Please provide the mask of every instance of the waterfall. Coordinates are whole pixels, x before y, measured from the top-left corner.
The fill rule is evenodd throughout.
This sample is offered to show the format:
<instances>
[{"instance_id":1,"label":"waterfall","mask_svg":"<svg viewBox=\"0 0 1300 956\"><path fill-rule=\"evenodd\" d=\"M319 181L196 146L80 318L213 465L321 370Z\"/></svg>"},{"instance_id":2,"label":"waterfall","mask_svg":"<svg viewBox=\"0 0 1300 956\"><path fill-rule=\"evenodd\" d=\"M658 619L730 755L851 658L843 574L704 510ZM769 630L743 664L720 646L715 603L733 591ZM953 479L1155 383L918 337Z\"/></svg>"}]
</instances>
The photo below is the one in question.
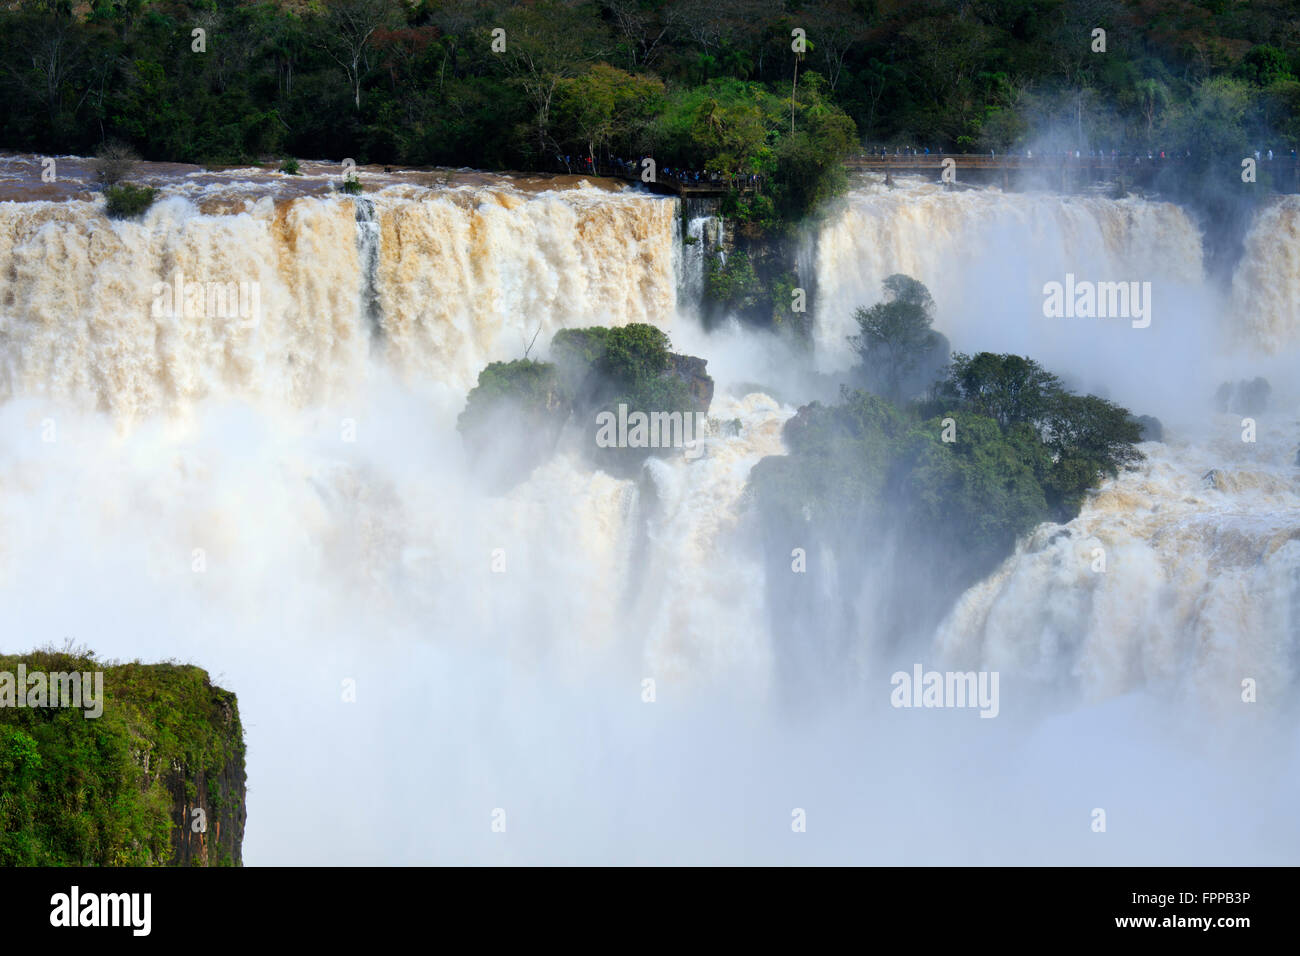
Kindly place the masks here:
<instances>
[{"instance_id":1,"label":"waterfall","mask_svg":"<svg viewBox=\"0 0 1300 956\"><path fill-rule=\"evenodd\" d=\"M1243 254L1232 281L1232 313L1243 330L1241 344L1268 354L1277 354L1294 348L1300 340L1300 196L1291 195L1276 200L1258 216L1247 234Z\"/></svg>"},{"instance_id":2,"label":"waterfall","mask_svg":"<svg viewBox=\"0 0 1300 956\"><path fill-rule=\"evenodd\" d=\"M944 191L937 185L906 183L894 189L872 186L856 190L820 233L817 254L817 296L814 334L819 366L828 371L844 370L853 361L846 337L857 332L853 311L882 300L882 280L901 271L927 284L936 302L935 328L948 336L955 350L1009 352L1031 356L1049 368L1075 373L1079 387L1095 390L1103 380L1120 383L1114 395L1160 414L1170 411L1166 398L1144 389L1151 365L1166 366L1175 355L1194 376L1213 352L1206 342L1220 330L1222 309L1203 275L1201 234L1188 214L1172 204L1132 199L1118 200L1037 193L1005 194L995 190ZM1102 319L1047 320L1043 313L1045 283L1065 281L1068 273L1087 281L1146 281L1152 285L1153 313L1150 328L1135 329L1127 322Z\"/></svg>"},{"instance_id":3,"label":"waterfall","mask_svg":"<svg viewBox=\"0 0 1300 956\"><path fill-rule=\"evenodd\" d=\"M199 191L189 177L161 179L163 197L138 221L109 221L96 197L0 204L0 254L10 266L0 277L0 399L38 393L109 411L125 421L188 408L208 397L226 396L299 409L354 393L369 374L369 341L378 332L377 359L404 380L428 382L462 397L487 362L520 357L535 333L543 343L562 327L638 322L670 326L678 309L675 201L630 191L614 194L588 187L535 193L503 179L445 188L393 184L356 200L331 193L332 183L313 193L297 182L286 196L250 172ZM255 325L201 308L157 315L157 289L171 285L179 273L186 285L254 284L259 291L261 318Z\"/></svg>"},{"instance_id":4,"label":"waterfall","mask_svg":"<svg viewBox=\"0 0 1300 956\"><path fill-rule=\"evenodd\" d=\"M689 302L698 302L703 294L709 256L717 254L725 261L725 251L721 250L725 239L725 222L719 214L719 202L714 199L685 198L680 200L682 219L685 225L680 286L684 299Z\"/></svg>"},{"instance_id":5,"label":"waterfall","mask_svg":"<svg viewBox=\"0 0 1300 956\"><path fill-rule=\"evenodd\" d=\"M1170 688L1221 716L1241 706L1242 679L1252 678L1274 689L1262 706L1276 709L1284 702L1275 694L1300 678L1300 484L1296 483L1296 432L1278 423L1254 444L1240 441L1240 420L1222 416L1204 439L1143 446L1148 458L1139 468L1105 484L1066 527L1046 526L1027 538L997 572L965 595L936 634L936 652L957 668L986 668L1020 675L1055 694L1096 702L1150 685Z\"/></svg>"},{"instance_id":6,"label":"waterfall","mask_svg":"<svg viewBox=\"0 0 1300 956\"><path fill-rule=\"evenodd\" d=\"M1042 692L1048 717L1020 724L1009 691L1004 720L915 724L889 707L887 675L819 722L789 723L772 702L776 659L768 606L797 592L768 590L765 566L791 569L796 540L767 556L748 534L745 486L754 463L784 451L782 428L796 408L752 385L771 338L734 328L706 334L695 315L708 252L726 240L715 208L616 187L477 173L359 171L363 197L336 193L337 166L304 163L302 178L255 170L144 170L163 195L138 221L110 221L80 162L68 159L59 191L0 204L0 596L9 651L74 638L108 657L193 660L238 693L249 740L248 862L1003 861L1031 861L1046 846L1092 862L1074 839L1098 788L1136 781L1135 791L1106 790L1138 835L1106 862L1164 859L1206 848L1233 862L1294 857L1294 760L1267 764L1279 785L1248 808L1229 785L1293 742L1276 716L1300 671L1300 498L1295 475L1298 393L1285 374L1297 344L1296 203L1283 199L1258 216L1230 290L1205 279L1200 231L1183 209L1167 203L909 186L859 189L797 248L801 274L816 274L815 359L833 388L857 307L878 302L884 277L903 271L928 284L954 347L1026 353L1076 384L1165 419L1166 442L1146 444L1142 468L1104 482L1069 525L1037 528L992 576L969 589L915 656L933 667L1001 669L1009 687ZM480 370L568 327L648 322L670 331L676 349L705 357L718 385L710 416L738 427L712 429L700 460L653 459L637 481L594 471L566 447L506 494L491 495L472 478L454 422ZM1065 276L1153 282L1152 327L1044 318L1042 286ZM1214 385L1253 373L1267 357L1274 401L1253 444L1240 441L1241 418L1212 413ZM1174 713L1252 729L1231 758L1187 756L1187 737L1164 737ZM1150 767L1174 767L1206 806L1174 806ZM231 285L257 290L257 310L208 307ZM21 157L0 169L10 197L41 165ZM809 846L791 842L790 807L810 807ZM1273 696L1243 717L1240 682L1248 677ZM496 807L510 813L510 843L487 828ZM955 767L974 790L970 803L950 800ZM805 593L826 597L815 550ZM1225 829L1190 839L1187 827L1210 816ZM341 682L355 681L356 703L340 703ZM1115 739L1135 748L1113 762Z\"/></svg>"},{"instance_id":7,"label":"waterfall","mask_svg":"<svg viewBox=\"0 0 1300 956\"><path fill-rule=\"evenodd\" d=\"M382 333L382 311L380 299L378 274L380 259L381 229L375 213L375 206L372 200L361 198L355 200L356 212L359 267L362 275L361 308L369 329L377 335Z\"/></svg>"}]
</instances>

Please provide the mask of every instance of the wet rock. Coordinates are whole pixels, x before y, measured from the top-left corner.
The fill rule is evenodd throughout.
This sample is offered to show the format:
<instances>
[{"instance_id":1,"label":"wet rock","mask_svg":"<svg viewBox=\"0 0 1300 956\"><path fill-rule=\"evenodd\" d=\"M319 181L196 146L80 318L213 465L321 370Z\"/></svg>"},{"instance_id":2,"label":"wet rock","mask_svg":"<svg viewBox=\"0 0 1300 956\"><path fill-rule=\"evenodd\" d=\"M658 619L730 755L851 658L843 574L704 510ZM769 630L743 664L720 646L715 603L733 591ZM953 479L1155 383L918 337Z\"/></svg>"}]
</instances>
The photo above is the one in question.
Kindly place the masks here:
<instances>
[{"instance_id":1,"label":"wet rock","mask_svg":"<svg viewBox=\"0 0 1300 956\"><path fill-rule=\"evenodd\" d=\"M1220 385L1215 394L1216 407L1219 412L1252 416L1261 414L1267 410L1271 393L1271 385L1261 376L1248 381L1243 379L1236 382L1225 382Z\"/></svg>"},{"instance_id":2,"label":"wet rock","mask_svg":"<svg viewBox=\"0 0 1300 956\"><path fill-rule=\"evenodd\" d=\"M1135 418L1141 427L1140 441L1145 441L1159 442L1163 441L1163 426L1159 419L1153 416L1142 415Z\"/></svg>"}]
</instances>

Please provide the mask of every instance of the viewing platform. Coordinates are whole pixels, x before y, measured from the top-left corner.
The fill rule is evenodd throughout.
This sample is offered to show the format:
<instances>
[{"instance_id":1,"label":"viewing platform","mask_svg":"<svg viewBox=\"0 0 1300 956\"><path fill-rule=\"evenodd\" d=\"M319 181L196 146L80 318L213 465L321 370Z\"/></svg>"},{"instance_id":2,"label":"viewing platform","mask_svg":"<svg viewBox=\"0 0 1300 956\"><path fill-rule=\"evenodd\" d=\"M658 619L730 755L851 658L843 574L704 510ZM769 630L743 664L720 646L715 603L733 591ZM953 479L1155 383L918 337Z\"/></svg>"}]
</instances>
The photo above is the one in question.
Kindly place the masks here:
<instances>
[{"instance_id":1,"label":"viewing platform","mask_svg":"<svg viewBox=\"0 0 1300 956\"><path fill-rule=\"evenodd\" d=\"M1045 154L1041 156L934 153L905 155L859 153L846 160L845 165L851 171L903 174L933 172L937 178L947 160L952 160L960 182L962 171L980 173L980 180L986 182L992 178L987 174L1000 173L1004 188L1012 175L1036 174L1049 181L1061 180L1062 186L1080 179L1150 182L1162 171L1183 169L1188 163L1187 157L1080 155ZM1287 156L1261 157L1257 162L1256 176L1274 173L1273 187L1284 192L1300 192L1300 160Z\"/></svg>"},{"instance_id":2,"label":"viewing platform","mask_svg":"<svg viewBox=\"0 0 1300 956\"><path fill-rule=\"evenodd\" d=\"M702 176L697 182L694 178L680 177L672 173L666 173L661 169L657 170L654 182L644 182L639 173L620 166L598 164L593 172L591 167L575 168L572 173L578 175L586 174L618 179L630 183L640 183L655 192L670 194L686 198L722 197L734 188L727 179L707 180ZM760 183L738 180L734 189L742 193L754 192Z\"/></svg>"},{"instance_id":3,"label":"viewing platform","mask_svg":"<svg viewBox=\"0 0 1300 956\"><path fill-rule=\"evenodd\" d=\"M1188 163L1187 157L1095 156L1069 156L1054 154L1032 157L1019 154L996 155L937 153L914 155L878 155L859 153L844 160L849 172L896 174L933 174L937 180L947 160L952 160L959 181L986 183L1000 181L1004 189L1010 186L1013 176L1033 175L1065 191L1082 181L1116 181L1149 186L1163 170L1182 170ZM722 197L733 188L727 179L701 179L658 170L654 182L643 182L639 173L627 167L598 164L593 171L591 167L573 169L571 173L601 176L644 185L651 191L688 198ZM1273 188L1283 192L1300 192L1300 162L1288 155L1258 159L1256 176L1273 173ZM742 177L736 180L735 188L742 193L755 192L762 183Z\"/></svg>"}]
</instances>

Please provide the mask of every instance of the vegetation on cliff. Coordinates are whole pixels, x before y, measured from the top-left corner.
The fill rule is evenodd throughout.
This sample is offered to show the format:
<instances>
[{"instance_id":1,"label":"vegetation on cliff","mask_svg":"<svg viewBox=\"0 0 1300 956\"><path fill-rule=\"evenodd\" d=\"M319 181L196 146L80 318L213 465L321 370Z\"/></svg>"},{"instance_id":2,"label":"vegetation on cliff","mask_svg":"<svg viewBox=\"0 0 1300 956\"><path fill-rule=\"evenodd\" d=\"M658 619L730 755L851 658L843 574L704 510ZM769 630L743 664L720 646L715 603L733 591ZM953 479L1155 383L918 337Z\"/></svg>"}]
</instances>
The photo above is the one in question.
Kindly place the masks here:
<instances>
[{"instance_id":1,"label":"vegetation on cliff","mask_svg":"<svg viewBox=\"0 0 1300 956\"><path fill-rule=\"evenodd\" d=\"M42 650L18 656L0 656L0 673L16 674L21 663L28 673L104 673L102 715L88 718L84 708L0 706L0 865L144 866L170 864L223 865L239 864L244 816L244 740L234 694L213 686L204 670L188 665L103 662L84 649Z\"/></svg>"},{"instance_id":2,"label":"vegetation on cliff","mask_svg":"<svg viewBox=\"0 0 1300 956\"><path fill-rule=\"evenodd\" d=\"M457 423L471 456L496 486L508 486L522 479L553 450L562 428L572 420L584 435L582 446L592 463L622 474L639 465L649 453L665 453L668 449L609 445L597 440L602 416L626 417L635 412L685 416L708 413L713 387L703 360L673 353L668 335L649 324L636 323L614 328L597 327L560 330L550 342L551 363L527 359L492 363L481 372Z\"/></svg>"},{"instance_id":3,"label":"vegetation on cliff","mask_svg":"<svg viewBox=\"0 0 1300 956\"><path fill-rule=\"evenodd\" d=\"M880 391L896 396L897 404L861 388L844 387L837 405L805 405L784 427L788 455L763 458L750 473L749 493L773 541L822 542L841 555L861 550L863 540L902 540L916 575L945 582L941 589L953 597L1011 553L1017 539L1042 521L1067 522L1076 515L1088 491L1141 459L1142 424L1123 408L1095 396L1070 394L1055 376L1030 359L1013 355L954 353L939 379L920 399L904 401L893 377L880 380ZM879 349L926 348L925 286L896 275L894 307L910 321L875 324ZM869 361L876 347L863 353Z\"/></svg>"}]
</instances>

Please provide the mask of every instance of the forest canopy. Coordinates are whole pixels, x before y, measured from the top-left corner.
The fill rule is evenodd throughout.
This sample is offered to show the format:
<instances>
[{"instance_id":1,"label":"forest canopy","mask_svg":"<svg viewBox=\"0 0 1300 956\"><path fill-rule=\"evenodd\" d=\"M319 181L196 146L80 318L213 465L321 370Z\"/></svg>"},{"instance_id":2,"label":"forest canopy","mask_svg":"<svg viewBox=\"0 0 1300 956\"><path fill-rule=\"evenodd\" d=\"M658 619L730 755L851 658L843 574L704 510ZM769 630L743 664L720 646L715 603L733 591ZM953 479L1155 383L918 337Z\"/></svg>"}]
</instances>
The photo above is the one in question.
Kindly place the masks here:
<instances>
[{"instance_id":1,"label":"forest canopy","mask_svg":"<svg viewBox=\"0 0 1300 956\"><path fill-rule=\"evenodd\" d=\"M294 156L402 164L551 169L566 158L654 156L660 166L767 175L775 183L774 209L754 213L788 218L835 192L839 157L860 143L966 150L1004 149L1033 142L1068 148L1164 149L1180 153L1246 147L1287 150L1300 141L1300 58L1291 3L1272 0L1244 4L1163 0L922 0L788 0L538 0L516 3L451 0L314 0L304 3L17 0L0 11L0 86L7 108L0 120L0 141L7 149L88 154L104 142L126 142L148 159L216 163ZM1094 51L1093 30L1106 30L1105 52Z\"/></svg>"}]
</instances>

